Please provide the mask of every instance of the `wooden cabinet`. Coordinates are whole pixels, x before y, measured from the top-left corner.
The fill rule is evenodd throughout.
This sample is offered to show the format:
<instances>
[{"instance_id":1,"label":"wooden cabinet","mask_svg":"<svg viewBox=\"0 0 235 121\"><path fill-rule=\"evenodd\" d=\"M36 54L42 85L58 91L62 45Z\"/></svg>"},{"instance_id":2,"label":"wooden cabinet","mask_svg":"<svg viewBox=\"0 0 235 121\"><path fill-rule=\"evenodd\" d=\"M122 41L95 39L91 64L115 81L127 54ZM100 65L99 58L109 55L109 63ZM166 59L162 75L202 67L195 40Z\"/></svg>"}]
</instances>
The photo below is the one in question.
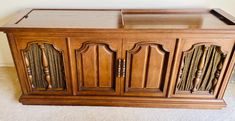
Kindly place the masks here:
<instances>
[{"instance_id":1,"label":"wooden cabinet","mask_svg":"<svg viewBox=\"0 0 235 121\"><path fill-rule=\"evenodd\" d=\"M194 10L82 10L70 9L66 10L38 9L30 9L19 13L12 21L0 28L0 30L6 32L12 53L22 90L22 95L19 101L24 104L67 105L88 105L153 107L193 108L213 108L218 109L226 106L223 96L235 63L235 19L231 16L221 10L210 10L206 9Z\"/></svg>"}]
</instances>

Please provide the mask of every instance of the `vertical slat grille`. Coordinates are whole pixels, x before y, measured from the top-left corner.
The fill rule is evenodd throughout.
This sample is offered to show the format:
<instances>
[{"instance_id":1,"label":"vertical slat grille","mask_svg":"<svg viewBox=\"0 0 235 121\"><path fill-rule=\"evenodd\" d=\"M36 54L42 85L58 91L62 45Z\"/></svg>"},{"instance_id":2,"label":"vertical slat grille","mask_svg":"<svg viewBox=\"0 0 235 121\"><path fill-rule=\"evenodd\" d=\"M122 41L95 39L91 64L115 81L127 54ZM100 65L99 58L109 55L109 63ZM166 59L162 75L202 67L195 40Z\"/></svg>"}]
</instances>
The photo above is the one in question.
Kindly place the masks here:
<instances>
[{"instance_id":1,"label":"vertical slat grille","mask_svg":"<svg viewBox=\"0 0 235 121\"><path fill-rule=\"evenodd\" d=\"M188 51L183 53L183 59L182 57L181 67L178 78L176 90L179 91L193 91L191 92L200 91L208 91L212 90L214 89L211 89L216 87L212 85L216 85L217 81L215 78L218 79L219 75L220 72L222 68L222 64L226 56L223 52L222 54L221 48L218 46L212 45L207 47L204 45L197 45L192 48L192 49ZM220 63L220 67L218 67L219 65ZM217 75L216 77L216 73L217 71Z\"/></svg>"},{"instance_id":2,"label":"vertical slat grille","mask_svg":"<svg viewBox=\"0 0 235 121\"><path fill-rule=\"evenodd\" d=\"M65 89L66 87L64 70L63 63L63 59L62 52L59 51L54 48L53 45L44 43L31 43L24 52L25 58L27 58L29 62L29 69L31 70L32 80L32 84L35 89L40 89L38 90L44 89L44 90L49 88L56 89ZM49 85L48 81L52 82L51 83L51 88ZM43 50L45 54L45 57L43 56ZM45 67L45 62L47 62L47 64ZM44 47L44 50L40 47ZM29 75L28 75L29 77L31 76ZM46 71L45 69L46 67Z\"/></svg>"}]
</instances>

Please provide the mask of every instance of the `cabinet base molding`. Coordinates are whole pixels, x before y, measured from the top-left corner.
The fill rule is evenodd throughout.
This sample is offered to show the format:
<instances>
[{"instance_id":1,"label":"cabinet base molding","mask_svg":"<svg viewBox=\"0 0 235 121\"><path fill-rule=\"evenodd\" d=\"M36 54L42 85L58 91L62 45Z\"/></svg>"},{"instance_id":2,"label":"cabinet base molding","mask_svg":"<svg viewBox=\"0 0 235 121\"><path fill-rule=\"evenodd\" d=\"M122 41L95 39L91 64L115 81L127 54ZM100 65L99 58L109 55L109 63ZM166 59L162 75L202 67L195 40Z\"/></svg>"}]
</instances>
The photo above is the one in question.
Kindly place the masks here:
<instances>
[{"instance_id":1,"label":"cabinet base molding","mask_svg":"<svg viewBox=\"0 0 235 121\"><path fill-rule=\"evenodd\" d=\"M101 96L28 96L22 95L19 101L24 105L70 105L91 106L107 106L128 107L147 107L154 108L152 107L159 108L185 108L192 109L190 108L203 109L220 109L225 108L226 104L223 99L221 100L215 99L217 100L207 99L185 99L161 98L147 98L127 97L121 97Z\"/></svg>"}]
</instances>

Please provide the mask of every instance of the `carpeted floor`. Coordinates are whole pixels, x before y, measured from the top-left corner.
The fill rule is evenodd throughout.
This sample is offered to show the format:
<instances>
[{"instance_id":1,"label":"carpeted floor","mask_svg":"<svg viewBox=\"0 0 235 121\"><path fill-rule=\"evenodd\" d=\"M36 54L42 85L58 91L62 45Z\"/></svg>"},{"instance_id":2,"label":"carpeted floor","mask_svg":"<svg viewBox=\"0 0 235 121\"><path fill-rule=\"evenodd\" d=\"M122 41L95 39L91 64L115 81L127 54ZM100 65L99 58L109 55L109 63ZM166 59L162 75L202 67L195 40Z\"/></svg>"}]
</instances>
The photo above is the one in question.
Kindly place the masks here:
<instances>
[{"instance_id":1,"label":"carpeted floor","mask_svg":"<svg viewBox=\"0 0 235 121\"><path fill-rule=\"evenodd\" d=\"M228 88L225 95L225 99L228 105L227 107L221 110L217 110L181 109L174 109L152 108L138 108L116 107L103 107L81 106L25 106L18 102L18 99L20 95L20 89L16 74L14 68L0 68L0 121L235 121L235 83L229 84Z\"/></svg>"}]
</instances>

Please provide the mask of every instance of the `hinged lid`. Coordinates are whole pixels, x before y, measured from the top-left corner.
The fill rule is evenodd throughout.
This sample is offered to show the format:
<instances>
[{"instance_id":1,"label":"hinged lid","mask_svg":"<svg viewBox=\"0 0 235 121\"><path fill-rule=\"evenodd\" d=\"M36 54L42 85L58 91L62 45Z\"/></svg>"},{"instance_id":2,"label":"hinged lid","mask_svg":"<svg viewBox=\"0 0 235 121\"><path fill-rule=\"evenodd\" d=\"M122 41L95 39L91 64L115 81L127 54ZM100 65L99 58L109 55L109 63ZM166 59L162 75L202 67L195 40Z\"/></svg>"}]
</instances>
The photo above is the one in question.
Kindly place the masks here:
<instances>
[{"instance_id":1,"label":"hinged lid","mask_svg":"<svg viewBox=\"0 0 235 121\"><path fill-rule=\"evenodd\" d=\"M7 24L0 28L3 30L12 29L38 28L55 29L104 29L122 30L129 29L135 30L138 29L151 29L149 30L158 29L173 29L196 30L214 30L235 29L235 19L230 15L226 13L219 9L207 10L209 9L193 9L183 10L179 9L175 10L171 9L167 10L161 9L138 9L108 10L104 10L100 9L96 10L88 9L30 9L17 14L15 18Z\"/></svg>"}]
</instances>

